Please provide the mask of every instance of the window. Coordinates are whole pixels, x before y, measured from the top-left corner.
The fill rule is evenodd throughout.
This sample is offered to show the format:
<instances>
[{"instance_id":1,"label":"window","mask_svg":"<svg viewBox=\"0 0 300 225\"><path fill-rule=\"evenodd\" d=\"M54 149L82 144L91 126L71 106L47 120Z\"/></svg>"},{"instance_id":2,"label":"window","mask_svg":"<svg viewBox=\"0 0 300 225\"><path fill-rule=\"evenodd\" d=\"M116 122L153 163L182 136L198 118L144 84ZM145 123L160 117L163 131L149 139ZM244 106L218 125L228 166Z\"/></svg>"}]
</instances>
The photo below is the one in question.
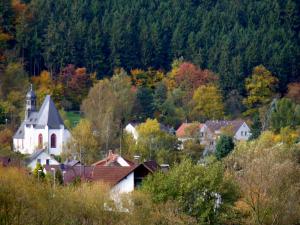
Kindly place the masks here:
<instances>
[{"instance_id":1,"label":"window","mask_svg":"<svg viewBox=\"0 0 300 225\"><path fill-rule=\"evenodd\" d=\"M48 159L46 159L46 165L49 165L50 163L49 164L50 160Z\"/></svg>"},{"instance_id":2,"label":"window","mask_svg":"<svg viewBox=\"0 0 300 225\"><path fill-rule=\"evenodd\" d=\"M40 164L41 164L41 159L37 159L37 163Z\"/></svg>"},{"instance_id":3,"label":"window","mask_svg":"<svg viewBox=\"0 0 300 225\"><path fill-rule=\"evenodd\" d=\"M51 136L51 148L56 148L56 136L57 135L53 134Z\"/></svg>"},{"instance_id":4,"label":"window","mask_svg":"<svg viewBox=\"0 0 300 225\"><path fill-rule=\"evenodd\" d=\"M247 131L245 131L245 136L247 136Z\"/></svg>"},{"instance_id":5,"label":"window","mask_svg":"<svg viewBox=\"0 0 300 225\"><path fill-rule=\"evenodd\" d=\"M39 134L38 137L38 147L41 148L43 147L43 138L42 134Z\"/></svg>"},{"instance_id":6,"label":"window","mask_svg":"<svg viewBox=\"0 0 300 225\"><path fill-rule=\"evenodd\" d=\"M200 137L204 137L204 132L200 132Z\"/></svg>"},{"instance_id":7,"label":"window","mask_svg":"<svg viewBox=\"0 0 300 225\"><path fill-rule=\"evenodd\" d=\"M241 131L241 136L243 136L243 131Z\"/></svg>"}]
</instances>

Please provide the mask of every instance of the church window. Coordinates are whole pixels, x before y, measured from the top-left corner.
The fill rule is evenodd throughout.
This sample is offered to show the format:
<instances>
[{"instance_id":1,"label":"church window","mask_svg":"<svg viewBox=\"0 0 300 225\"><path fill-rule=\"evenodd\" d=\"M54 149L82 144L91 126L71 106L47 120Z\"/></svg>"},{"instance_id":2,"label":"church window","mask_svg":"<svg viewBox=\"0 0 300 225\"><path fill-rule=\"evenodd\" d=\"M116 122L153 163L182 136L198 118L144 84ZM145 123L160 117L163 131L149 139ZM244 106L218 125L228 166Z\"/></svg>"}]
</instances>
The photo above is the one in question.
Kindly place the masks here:
<instances>
[{"instance_id":1,"label":"church window","mask_svg":"<svg viewBox=\"0 0 300 225\"><path fill-rule=\"evenodd\" d=\"M56 148L56 136L57 135L53 134L51 136L51 148Z\"/></svg>"},{"instance_id":2,"label":"church window","mask_svg":"<svg viewBox=\"0 0 300 225\"><path fill-rule=\"evenodd\" d=\"M43 138L42 134L39 134L38 139L38 147L41 148L43 147Z\"/></svg>"}]
</instances>

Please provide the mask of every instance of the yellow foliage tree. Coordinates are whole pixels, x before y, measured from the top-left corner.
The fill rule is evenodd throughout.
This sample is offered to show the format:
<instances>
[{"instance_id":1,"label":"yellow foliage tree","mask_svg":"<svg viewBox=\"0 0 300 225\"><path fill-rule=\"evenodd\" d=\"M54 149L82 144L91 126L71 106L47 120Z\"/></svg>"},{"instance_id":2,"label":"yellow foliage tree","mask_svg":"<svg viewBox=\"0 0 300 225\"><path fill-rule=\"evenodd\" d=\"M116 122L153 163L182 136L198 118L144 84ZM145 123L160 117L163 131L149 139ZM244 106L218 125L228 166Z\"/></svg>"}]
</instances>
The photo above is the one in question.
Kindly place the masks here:
<instances>
[{"instance_id":1,"label":"yellow foliage tree","mask_svg":"<svg viewBox=\"0 0 300 225\"><path fill-rule=\"evenodd\" d=\"M83 163L88 164L92 163L99 159L100 159L100 153L98 141L93 133L92 125L90 121L86 119L82 119L79 123L72 131L72 138L68 144L68 149L69 149L64 156L65 157L71 156L72 155L76 155L80 160L80 157L83 162Z\"/></svg>"},{"instance_id":2,"label":"yellow foliage tree","mask_svg":"<svg viewBox=\"0 0 300 225\"><path fill-rule=\"evenodd\" d=\"M217 86L213 85L207 85L209 86L201 85L194 93L192 103L193 107L192 112L192 117L196 120L201 120L203 121L209 119L222 119L224 115L224 105L223 105L221 93Z\"/></svg>"},{"instance_id":3,"label":"yellow foliage tree","mask_svg":"<svg viewBox=\"0 0 300 225\"><path fill-rule=\"evenodd\" d=\"M266 105L271 102L272 98L275 94L275 89L277 82L278 84L278 79L272 75L270 71L266 69L263 65L256 66L253 70L251 77L247 78L245 82L246 89L248 94L248 97L244 99L243 103L248 109L245 114L248 115L252 115L258 111L258 108Z\"/></svg>"},{"instance_id":4,"label":"yellow foliage tree","mask_svg":"<svg viewBox=\"0 0 300 225\"><path fill-rule=\"evenodd\" d=\"M44 99L46 95L51 95L54 100L58 105L59 108L61 105L61 96L63 96L63 89L62 84L58 83L55 83L51 77L50 73L47 71L42 71L40 75L32 78L32 81L35 86L36 86L37 100L38 104L41 104Z\"/></svg>"}]
</instances>

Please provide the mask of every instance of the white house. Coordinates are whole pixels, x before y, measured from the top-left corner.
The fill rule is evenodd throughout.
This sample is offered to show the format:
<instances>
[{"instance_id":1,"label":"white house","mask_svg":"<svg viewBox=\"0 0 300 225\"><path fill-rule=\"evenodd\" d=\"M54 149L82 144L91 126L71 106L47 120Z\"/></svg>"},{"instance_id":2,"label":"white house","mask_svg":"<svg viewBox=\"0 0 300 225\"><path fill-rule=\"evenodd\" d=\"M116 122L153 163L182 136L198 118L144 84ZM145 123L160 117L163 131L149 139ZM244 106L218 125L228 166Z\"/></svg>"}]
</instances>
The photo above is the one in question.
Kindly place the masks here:
<instances>
[{"instance_id":1,"label":"white house","mask_svg":"<svg viewBox=\"0 0 300 225\"><path fill-rule=\"evenodd\" d=\"M36 106L36 96L31 86L30 90L26 95L26 103L25 118L17 131L13 137L13 144L14 150L22 153L23 154L31 154L40 149L47 149L49 155L59 155L62 153L64 144L66 143L71 136L70 132L66 128L56 107L49 94L46 96L42 105L39 111L37 111Z\"/></svg>"},{"instance_id":2,"label":"white house","mask_svg":"<svg viewBox=\"0 0 300 225\"><path fill-rule=\"evenodd\" d=\"M215 149L218 138L226 131L231 134L235 142L236 141L245 141L249 139L251 135L251 131L249 127L246 123L245 121L241 120L208 120L210 121L206 121L204 125L200 128L200 143L206 146L206 153L209 151L214 151Z\"/></svg>"},{"instance_id":3,"label":"white house","mask_svg":"<svg viewBox=\"0 0 300 225\"><path fill-rule=\"evenodd\" d=\"M30 156L27 161L27 167L28 167L32 170L33 170L37 167L36 166L38 163L42 165L59 165L60 163L54 159L51 155L48 154L46 150L42 149L37 151Z\"/></svg>"},{"instance_id":4,"label":"white house","mask_svg":"<svg viewBox=\"0 0 300 225\"><path fill-rule=\"evenodd\" d=\"M129 123L125 128L125 131L133 136L134 140L137 140L138 139L138 135L137 128L136 130L138 124L133 123Z\"/></svg>"}]
</instances>

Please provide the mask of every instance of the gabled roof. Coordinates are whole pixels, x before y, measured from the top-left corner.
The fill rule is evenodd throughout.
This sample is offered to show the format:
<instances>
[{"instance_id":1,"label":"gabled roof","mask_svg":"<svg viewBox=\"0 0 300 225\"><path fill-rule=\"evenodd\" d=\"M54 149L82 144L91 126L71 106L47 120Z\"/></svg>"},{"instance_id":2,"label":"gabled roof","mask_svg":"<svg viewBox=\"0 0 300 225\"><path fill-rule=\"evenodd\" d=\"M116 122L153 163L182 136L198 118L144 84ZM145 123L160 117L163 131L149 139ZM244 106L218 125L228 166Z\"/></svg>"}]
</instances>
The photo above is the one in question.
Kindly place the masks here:
<instances>
[{"instance_id":1,"label":"gabled roof","mask_svg":"<svg viewBox=\"0 0 300 225\"><path fill-rule=\"evenodd\" d=\"M222 128L228 127L228 126L232 127L234 133L236 133L241 126L243 125L244 121L242 120L209 120L204 124L213 132L214 132L221 129Z\"/></svg>"},{"instance_id":2,"label":"gabled roof","mask_svg":"<svg viewBox=\"0 0 300 225\"><path fill-rule=\"evenodd\" d=\"M160 165L158 164L157 163L155 160L149 160L151 161L147 161L143 163L145 167L146 166L150 171L151 169L151 172L154 172L160 169Z\"/></svg>"},{"instance_id":3,"label":"gabled roof","mask_svg":"<svg viewBox=\"0 0 300 225\"><path fill-rule=\"evenodd\" d=\"M43 128L47 125L50 129L59 129L60 125L64 125L63 121L55 105L50 96L51 95L47 95L45 98L43 103L39 111L40 112L30 112L29 117L25 120L22 123L13 137L15 139L24 139L25 127L27 125L32 125L37 128Z\"/></svg>"},{"instance_id":4,"label":"gabled roof","mask_svg":"<svg viewBox=\"0 0 300 225\"><path fill-rule=\"evenodd\" d=\"M121 157L117 154L116 154L112 152L114 151L110 150L107 157L103 159L92 164L92 166L123 166L118 163L118 158ZM129 160L125 159L122 157L122 159L129 165L127 166L131 166L135 165L135 163Z\"/></svg>"},{"instance_id":5,"label":"gabled roof","mask_svg":"<svg viewBox=\"0 0 300 225\"><path fill-rule=\"evenodd\" d=\"M48 125L50 129L51 128L54 129L58 129L61 127L59 126L64 124L62 118L61 118L59 113L57 110L55 105L50 96L51 95L47 95L39 111L37 124L40 125Z\"/></svg>"},{"instance_id":6,"label":"gabled roof","mask_svg":"<svg viewBox=\"0 0 300 225\"><path fill-rule=\"evenodd\" d=\"M17 131L14 135L13 138L16 139L24 139L25 131L24 133L25 127L24 129L25 125L25 121L23 121Z\"/></svg>"},{"instance_id":7,"label":"gabled roof","mask_svg":"<svg viewBox=\"0 0 300 225\"><path fill-rule=\"evenodd\" d=\"M176 136L180 138L189 136L186 132L189 127L194 124L196 123L182 123L180 127L176 130ZM199 130L203 125L204 124L199 123Z\"/></svg>"}]
</instances>

